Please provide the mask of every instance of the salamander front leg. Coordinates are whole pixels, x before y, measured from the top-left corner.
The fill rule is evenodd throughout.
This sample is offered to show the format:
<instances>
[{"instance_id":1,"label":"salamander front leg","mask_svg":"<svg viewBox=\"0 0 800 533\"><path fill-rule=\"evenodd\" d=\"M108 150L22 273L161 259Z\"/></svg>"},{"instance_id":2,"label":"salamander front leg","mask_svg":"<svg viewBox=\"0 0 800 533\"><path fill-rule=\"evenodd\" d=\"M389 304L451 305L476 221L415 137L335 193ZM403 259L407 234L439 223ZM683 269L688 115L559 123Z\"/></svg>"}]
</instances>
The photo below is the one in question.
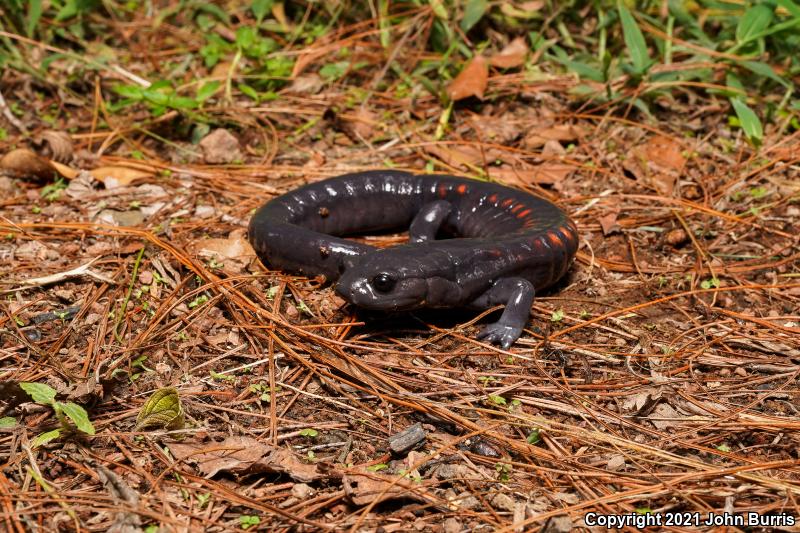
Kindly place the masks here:
<instances>
[{"instance_id":1,"label":"salamander front leg","mask_svg":"<svg viewBox=\"0 0 800 533\"><path fill-rule=\"evenodd\" d=\"M497 343L507 350L519 337L522 333L523 329L529 318L531 306L535 295L534 286L528 280L521 278L507 278L496 281L493 286L473 302L473 306L485 308L504 303L506 306L499 320L495 323L487 325L478 335L478 339L484 339L492 343Z\"/></svg>"},{"instance_id":2,"label":"salamander front leg","mask_svg":"<svg viewBox=\"0 0 800 533\"><path fill-rule=\"evenodd\" d=\"M410 242L425 242L434 240L439 229L444 221L452 210L452 204L443 200L439 200L424 205L414 218L409 228Z\"/></svg>"}]
</instances>

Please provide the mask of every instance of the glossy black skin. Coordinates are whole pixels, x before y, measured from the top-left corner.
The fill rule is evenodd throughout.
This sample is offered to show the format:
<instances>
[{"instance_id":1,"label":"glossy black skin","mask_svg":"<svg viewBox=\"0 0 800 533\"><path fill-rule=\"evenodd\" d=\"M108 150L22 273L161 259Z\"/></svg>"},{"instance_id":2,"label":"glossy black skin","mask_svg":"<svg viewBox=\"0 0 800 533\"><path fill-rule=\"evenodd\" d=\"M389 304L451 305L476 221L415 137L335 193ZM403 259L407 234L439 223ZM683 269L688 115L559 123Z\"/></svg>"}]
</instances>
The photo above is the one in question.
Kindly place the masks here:
<instances>
[{"instance_id":1,"label":"glossy black skin","mask_svg":"<svg viewBox=\"0 0 800 533\"><path fill-rule=\"evenodd\" d=\"M532 194L491 183L445 175L418 175L388 170L354 173L312 183L267 202L254 214L249 226L249 240L263 262L270 267L309 276L324 275L336 284L336 291L349 302L362 308L387 311L468 306L483 308L505 303L506 307L499 321L486 327L478 336L508 348L521 334L528 319L535 291L549 286L565 274L577 250L578 234L574 223L555 205ZM339 237L347 235L408 228L411 243L380 250ZM434 241L438 234L456 237Z\"/></svg>"}]
</instances>

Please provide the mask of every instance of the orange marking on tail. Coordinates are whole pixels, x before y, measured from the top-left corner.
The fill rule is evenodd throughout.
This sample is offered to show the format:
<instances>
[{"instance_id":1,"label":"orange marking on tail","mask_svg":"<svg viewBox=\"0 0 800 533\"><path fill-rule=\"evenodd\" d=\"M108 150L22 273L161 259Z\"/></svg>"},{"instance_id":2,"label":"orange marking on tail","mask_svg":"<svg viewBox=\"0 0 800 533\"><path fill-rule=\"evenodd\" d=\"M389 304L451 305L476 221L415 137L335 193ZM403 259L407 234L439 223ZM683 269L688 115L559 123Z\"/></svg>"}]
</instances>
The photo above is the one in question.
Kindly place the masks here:
<instances>
[{"instance_id":1,"label":"orange marking on tail","mask_svg":"<svg viewBox=\"0 0 800 533\"><path fill-rule=\"evenodd\" d=\"M492 203L496 203L498 198L497 195L498 194L493 194L487 199Z\"/></svg>"},{"instance_id":2,"label":"orange marking on tail","mask_svg":"<svg viewBox=\"0 0 800 533\"><path fill-rule=\"evenodd\" d=\"M563 243L559 234L558 234L553 231L549 231L551 232L546 233L546 237L549 241L554 247L563 247Z\"/></svg>"},{"instance_id":3,"label":"orange marking on tail","mask_svg":"<svg viewBox=\"0 0 800 533\"><path fill-rule=\"evenodd\" d=\"M520 212L516 214L516 217L520 219L522 219L526 217L531 213L531 209L527 209L525 210Z\"/></svg>"},{"instance_id":4,"label":"orange marking on tail","mask_svg":"<svg viewBox=\"0 0 800 533\"><path fill-rule=\"evenodd\" d=\"M438 188L438 194L440 198L445 198L447 194L447 189L445 185L444 184L440 184Z\"/></svg>"},{"instance_id":5,"label":"orange marking on tail","mask_svg":"<svg viewBox=\"0 0 800 533\"><path fill-rule=\"evenodd\" d=\"M513 204L515 200L508 198L501 203L502 206L507 207Z\"/></svg>"},{"instance_id":6,"label":"orange marking on tail","mask_svg":"<svg viewBox=\"0 0 800 533\"><path fill-rule=\"evenodd\" d=\"M524 204L516 204L511 210L512 213L515 213L521 209L524 208Z\"/></svg>"},{"instance_id":7,"label":"orange marking on tail","mask_svg":"<svg viewBox=\"0 0 800 533\"><path fill-rule=\"evenodd\" d=\"M456 189L457 193L461 195L463 195L466 193L467 189L467 188L466 184L460 184Z\"/></svg>"}]
</instances>

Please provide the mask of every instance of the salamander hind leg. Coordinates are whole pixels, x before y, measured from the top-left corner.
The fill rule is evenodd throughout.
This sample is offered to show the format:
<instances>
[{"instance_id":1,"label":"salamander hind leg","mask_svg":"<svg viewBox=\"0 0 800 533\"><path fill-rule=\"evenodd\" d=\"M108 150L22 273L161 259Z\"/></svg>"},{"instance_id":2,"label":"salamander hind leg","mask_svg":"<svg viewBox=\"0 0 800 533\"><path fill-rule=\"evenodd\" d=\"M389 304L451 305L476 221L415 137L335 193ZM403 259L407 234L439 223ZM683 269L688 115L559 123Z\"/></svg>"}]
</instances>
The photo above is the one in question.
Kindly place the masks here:
<instances>
[{"instance_id":1,"label":"salamander hind leg","mask_svg":"<svg viewBox=\"0 0 800 533\"><path fill-rule=\"evenodd\" d=\"M477 337L492 343L497 343L507 350L521 335L524 327L528 320L535 293L534 287L530 281L522 278L504 278L495 282L491 288L473 302L473 306L485 308L500 304L505 303L505 308L499 320L484 327Z\"/></svg>"},{"instance_id":2,"label":"salamander hind leg","mask_svg":"<svg viewBox=\"0 0 800 533\"><path fill-rule=\"evenodd\" d=\"M439 229L444 221L452 211L453 207L451 203L443 200L440 200L425 204L415 216L409 228L410 242L425 242L434 240Z\"/></svg>"}]
</instances>

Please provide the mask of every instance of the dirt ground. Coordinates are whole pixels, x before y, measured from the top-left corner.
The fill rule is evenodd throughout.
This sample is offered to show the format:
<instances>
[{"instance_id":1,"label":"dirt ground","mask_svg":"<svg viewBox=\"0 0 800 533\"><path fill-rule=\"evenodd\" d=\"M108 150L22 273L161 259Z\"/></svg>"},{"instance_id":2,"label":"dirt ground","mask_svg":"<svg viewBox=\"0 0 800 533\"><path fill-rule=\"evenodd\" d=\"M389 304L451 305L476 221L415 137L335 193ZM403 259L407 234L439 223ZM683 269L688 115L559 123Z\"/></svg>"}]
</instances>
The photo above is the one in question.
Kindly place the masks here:
<instances>
[{"instance_id":1,"label":"dirt ground","mask_svg":"<svg viewBox=\"0 0 800 533\"><path fill-rule=\"evenodd\" d=\"M94 106L72 107L51 128L37 119L46 108L65 104L57 92L44 98L26 75L6 73L0 85L4 98L22 109L23 134L7 123L1 153L30 149L4 161L0 189L0 417L13 418L0 431L0 520L9 531L321 531L564 531L593 524L587 513L661 517L663 530L711 529L709 512L729 520L757 512L757 522L728 524L730 530L789 531L800 516L800 398L797 378L800 373L800 137L778 122L767 127L764 145L754 149L731 122L726 101L680 97L654 102L650 118L625 105L587 104L573 98L574 76L551 74L535 80L492 70L484 97L456 101L440 138L442 108L435 98L345 84L319 84L311 74L279 91L277 100L212 107L216 122L193 144L192 120L172 110L154 119L143 109L113 115L97 100ZM254 258L244 235L251 212L265 201L304 183L348 172L386 167L488 178L550 198L569 212L580 228L580 252L565 281L535 299L530 325L515 346L506 351L474 340L486 315L468 311L373 315L357 312L319 281L267 270ZM51 406L35 403L18 385L24 381L48 384L62 403L83 406L96 433L77 431L71 418L58 436L44 443L35 439L61 426ZM168 398L154 425L140 424L151 394L160 389ZM421 438L414 449L392 451L392 438L410 427ZM401 243L406 235L364 236L377 246Z\"/></svg>"}]
</instances>

